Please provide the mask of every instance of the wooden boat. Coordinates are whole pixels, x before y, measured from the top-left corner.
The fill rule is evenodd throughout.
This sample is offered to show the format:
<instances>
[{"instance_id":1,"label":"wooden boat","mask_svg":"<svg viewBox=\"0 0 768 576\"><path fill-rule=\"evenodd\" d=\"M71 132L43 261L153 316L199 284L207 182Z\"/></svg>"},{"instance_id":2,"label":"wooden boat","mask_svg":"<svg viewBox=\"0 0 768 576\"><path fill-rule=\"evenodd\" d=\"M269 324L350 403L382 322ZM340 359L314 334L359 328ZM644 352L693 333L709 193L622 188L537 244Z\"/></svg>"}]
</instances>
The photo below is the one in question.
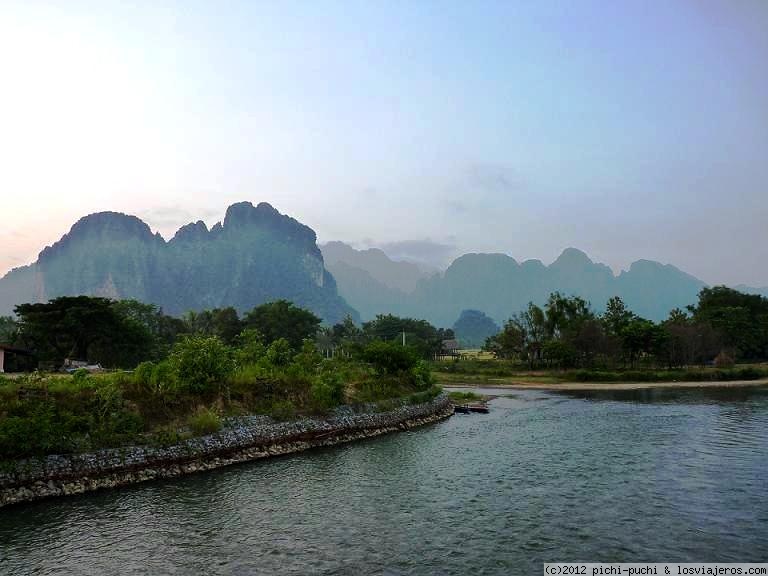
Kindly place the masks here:
<instances>
[{"instance_id":1,"label":"wooden boat","mask_svg":"<svg viewBox=\"0 0 768 576\"><path fill-rule=\"evenodd\" d=\"M489 413L488 405L482 404L465 404L461 405L454 405L454 413L460 413L464 414L475 413Z\"/></svg>"},{"instance_id":2,"label":"wooden boat","mask_svg":"<svg viewBox=\"0 0 768 576\"><path fill-rule=\"evenodd\" d=\"M487 405L483 404L469 404L471 405L467 405L467 409L471 412L480 413L489 413L489 409Z\"/></svg>"}]
</instances>

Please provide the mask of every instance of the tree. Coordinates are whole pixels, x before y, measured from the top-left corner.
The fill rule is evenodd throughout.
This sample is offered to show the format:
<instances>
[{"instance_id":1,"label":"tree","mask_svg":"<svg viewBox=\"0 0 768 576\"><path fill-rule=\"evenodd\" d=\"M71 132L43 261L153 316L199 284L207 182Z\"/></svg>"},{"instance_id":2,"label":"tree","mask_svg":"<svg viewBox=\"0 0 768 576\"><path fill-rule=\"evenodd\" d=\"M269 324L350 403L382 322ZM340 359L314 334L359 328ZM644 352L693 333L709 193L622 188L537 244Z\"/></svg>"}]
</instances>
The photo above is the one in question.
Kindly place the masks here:
<instances>
[{"instance_id":1,"label":"tree","mask_svg":"<svg viewBox=\"0 0 768 576\"><path fill-rule=\"evenodd\" d=\"M402 344L401 340L404 332L406 343L415 349L419 357L428 359L441 350L443 340L452 339L454 335L452 330L437 329L425 320L420 320L409 318L403 318L389 314L385 315L379 315L373 320L363 324L363 336L366 341L381 340Z\"/></svg>"},{"instance_id":2,"label":"tree","mask_svg":"<svg viewBox=\"0 0 768 576\"><path fill-rule=\"evenodd\" d=\"M84 296L60 297L45 303L18 305L15 310L19 318L19 340L22 345L33 350L40 360L60 362L67 358L84 360L110 367L132 367L151 356L153 340L149 330L137 320L124 314L116 303L107 299Z\"/></svg>"},{"instance_id":3,"label":"tree","mask_svg":"<svg viewBox=\"0 0 768 576\"><path fill-rule=\"evenodd\" d=\"M400 346L394 343L377 340L368 344L363 351L362 358L367 362L371 364L378 374L383 375L395 376L411 370L415 368L418 362L418 357L413 348Z\"/></svg>"},{"instance_id":4,"label":"tree","mask_svg":"<svg viewBox=\"0 0 768 576\"><path fill-rule=\"evenodd\" d=\"M484 349L493 353L495 357L505 359L511 359L517 357L523 352L524 340L524 333L518 322L514 319L510 319L505 323L504 327L500 332L493 336L488 337L485 342Z\"/></svg>"},{"instance_id":5,"label":"tree","mask_svg":"<svg viewBox=\"0 0 768 576\"><path fill-rule=\"evenodd\" d=\"M768 299L758 295L745 294L724 286L701 289L698 305L692 309L693 320L697 323L707 323L720 335L723 345L736 350L740 358L751 360L764 359L768 356Z\"/></svg>"},{"instance_id":6,"label":"tree","mask_svg":"<svg viewBox=\"0 0 768 576\"><path fill-rule=\"evenodd\" d=\"M180 334L193 331L188 328L183 320L169 316L164 315L162 311L158 306L130 299L114 302L113 306L117 313L129 321L137 323L147 330L153 339L152 352L148 357L157 360L165 358Z\"/></svg>"},{"instance_id":7,"label":"tree","mask_svg":"<svg viewBox=\"0 0 768 576\"><path fill-rule=\"evenodd\" d=\"M0 343L13 343L16 338L18 331L18 324L16 320L11 317L0 316Z\"/></svg>"},{"instance_id":8,"label":"tree","mask_svg":"<svg viewBox=\"0 0 768 576\"><path fill-rule=\"evenodd\" d=\"M600 317L608 334L619 336L621 333L636 317L634 313L627 309L622 299L618 296L614 296L607 301L605 313Z\"/></svg>"},{"instance_id":9,"label":"tree","mask_svg":"<svg viewBox=\"0 0 768 576\"><path fill-rule=\"evenodd\" d=\"M191 311L186 313L183 319L187 329L187 332L219 337L226 344L231 346L236 336L243 330L243 324L239 318L236 310L232 307L218 308L211 310L205 310L198 312Z\"/></svg>"},{"instance_id":10,"label":"tree","mask_svg":"<svg viewBox=\"0 0 768 576\"><path fill-rule=\"evenodd\" d=\"M169 362L181 386L189 392L198 393L206 393L224 385L234 369L234 363L231 357L231 352L218 337L212 336L192 335L183 337L174 346L169 357Z\"/></svg>"},{"instance_id":11,"label":"tree","mask_svg":"<svg viewBox=\"0 0 768 576\"><path fill-rule=\"evenodd\" d=\"M304 340L314 338L319 328L321 320L311 312L298 307L285 300L279 300L272 302L266 303L256 307L245 315L243 322L246 327L258 330L263 336L267 345L281 338L285 338L294 350L299 350Z\"/></svg>"},{"instance_id":12,"label":"tree","mask_svg":"<svg viewBox=\"0 0 768 576\"><path fill-rule=\"evenodd\" d=\"M544 324L547 336L557 339L572 337L579 329L583 322L594 317L589 307L589 303L577 296L566 297L558 292L553 292L550 296L545 306L545 319Z\"/></svg>"}]
</instances>

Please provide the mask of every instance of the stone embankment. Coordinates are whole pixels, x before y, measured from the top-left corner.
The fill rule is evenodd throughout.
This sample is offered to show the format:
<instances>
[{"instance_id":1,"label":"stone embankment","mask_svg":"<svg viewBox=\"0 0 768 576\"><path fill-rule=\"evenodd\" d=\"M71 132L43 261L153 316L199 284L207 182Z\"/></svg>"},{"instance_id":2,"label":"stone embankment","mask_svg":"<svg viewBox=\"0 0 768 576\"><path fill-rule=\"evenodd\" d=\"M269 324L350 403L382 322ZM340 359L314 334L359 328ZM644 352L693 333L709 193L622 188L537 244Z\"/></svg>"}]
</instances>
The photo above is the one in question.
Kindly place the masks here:
<instances>
[{"instance_id":1,"label":"stone embankment","mask_svg":"<svg viewBox=\"0 0 768 576\"><path fill-rule=\"evenodd\" d=\"M69 495L202 471L247 461L297 452L316 447L334 445L425 425L449 417L453 412L453 405L446 395L442 395L431 401L416 405L403 405L385 412L376 412L374 405L356 410L349 407L340 407L327 419L309 418L286 422L276 422L265 416L251 416L229 420L220 432L207 436L194 438L166 447L135 446L74 455L52 455L45 458L18 461L0 471L0 506L55 496Z\"/></svg>"}]
</instances>

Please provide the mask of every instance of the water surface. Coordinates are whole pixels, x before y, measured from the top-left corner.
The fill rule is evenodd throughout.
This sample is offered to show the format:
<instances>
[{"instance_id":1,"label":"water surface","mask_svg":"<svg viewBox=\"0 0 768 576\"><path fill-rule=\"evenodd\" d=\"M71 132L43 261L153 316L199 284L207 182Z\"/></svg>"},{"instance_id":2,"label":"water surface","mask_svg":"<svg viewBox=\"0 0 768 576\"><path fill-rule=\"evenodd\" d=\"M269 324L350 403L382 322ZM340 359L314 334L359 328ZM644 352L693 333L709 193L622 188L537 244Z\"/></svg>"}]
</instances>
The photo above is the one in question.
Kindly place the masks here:
<instances>
[{"instance_id":1,"label":"water surface","mask_svg":"<svg viewBox=\"0 0 768 576\"><path fill-rule=\"evenodd\" d=\"M507 395L493 401L490 415L459 415L433 426L349 445L241 465L184 478L0 509L0 574L540 574L544 561L661 562L756 562L768 559L768 392L764 389L692 390L688 389L557 394L538 391L487 391Z\"/></svg>"}]
</instances>

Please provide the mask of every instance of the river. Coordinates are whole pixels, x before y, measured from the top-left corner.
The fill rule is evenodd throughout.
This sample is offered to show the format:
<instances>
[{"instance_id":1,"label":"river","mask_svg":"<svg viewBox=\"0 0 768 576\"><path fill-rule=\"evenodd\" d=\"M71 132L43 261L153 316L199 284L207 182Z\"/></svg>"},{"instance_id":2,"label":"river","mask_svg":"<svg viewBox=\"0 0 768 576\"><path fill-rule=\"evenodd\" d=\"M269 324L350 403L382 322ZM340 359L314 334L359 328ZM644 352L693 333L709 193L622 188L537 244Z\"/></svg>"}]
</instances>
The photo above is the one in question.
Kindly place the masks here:
<instances>
[{"instance_id":1,"label":"river","mask_svg":"<svg viewBox=\"0 0 768 576\"><path fill-rule=\"evenodd\" d=\"M249 575L254 574L541 574L544 561L645 562L755 562L768 560L768 392L765 388L568 393L498 390L489 415L458 415L436 425L357 443L241 465L172 480L0 509L0 574L121 574Z\"/></svg>"}]
</instances>

